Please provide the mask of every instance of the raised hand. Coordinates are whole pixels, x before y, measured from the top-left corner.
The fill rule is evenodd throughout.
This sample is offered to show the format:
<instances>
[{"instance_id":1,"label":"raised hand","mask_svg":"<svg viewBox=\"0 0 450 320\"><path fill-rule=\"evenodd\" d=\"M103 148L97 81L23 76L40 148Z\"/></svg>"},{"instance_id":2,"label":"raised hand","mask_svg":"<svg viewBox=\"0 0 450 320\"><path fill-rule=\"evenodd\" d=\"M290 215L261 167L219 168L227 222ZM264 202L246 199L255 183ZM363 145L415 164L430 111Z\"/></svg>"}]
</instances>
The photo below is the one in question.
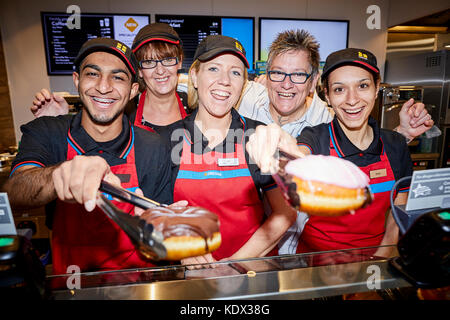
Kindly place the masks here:
<instances>
[{"instance_id":1,"label":"raised hand","mask_svg":"<svg viewBox=\"0 0 450 320\"><path fill-rule=\"evenodd\" d=\"M35 98L32 103L30 110L36 118L43 116L55 116L67 114L69 110L69 106L64 98L56 94L50 92L45 88L35 94Z\"/></svg>"},{"instance_id":2,"label":"raised hand","mask_svg":"<svg viewBox=\"0 0 450 320\"><path fill-rule=\"evenodd\" d=\"M400 120L400 124L397 130L400 133L410 140L410 141L416 137L419 136L428 130L434 125L434 121L432 120L431 116L426 109L424 104L420 102L414 103L414 99L411 98L406 102L403 105L399 114Z\"/></svg>"}]
</instances>

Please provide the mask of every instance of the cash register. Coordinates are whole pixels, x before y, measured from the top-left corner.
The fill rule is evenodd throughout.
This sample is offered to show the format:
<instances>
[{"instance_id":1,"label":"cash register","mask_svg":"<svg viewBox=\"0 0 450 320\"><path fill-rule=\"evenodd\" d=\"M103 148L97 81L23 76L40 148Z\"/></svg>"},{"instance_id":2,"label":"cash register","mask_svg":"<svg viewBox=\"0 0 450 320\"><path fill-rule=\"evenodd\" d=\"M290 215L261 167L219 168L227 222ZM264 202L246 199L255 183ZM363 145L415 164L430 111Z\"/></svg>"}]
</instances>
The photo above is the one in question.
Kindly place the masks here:
<instances>
[{"instance_id":1,"label":"cash register","mask_svg":"<svg viewBox=\"0 0 450 320\"><path fill-rule=\"evenodd\" d=\"M391 204L393 216L400 230L400 237L397 245L399 256L390 260L390 265L399 272L416 287L423 288L436 288L450 286L450 168L415 171L412 177L406 177L396 182L391 193ZM394 195L401 184L410 182L410 188L407 206L397 206L393 204Z\"/></svg>"},{"instance_id":2,"label":"cash register","mask_svg":"<svg viewBox=\"0 0 450 320\"><path fill-rule=\"evenodd\" d=\"M45 296L45 270L31 242L31 229L25 229L16 230L8 198L6 193L0 193L0 297L10 300L15 299L43 299Z\"/></svg>"}]
</instances>

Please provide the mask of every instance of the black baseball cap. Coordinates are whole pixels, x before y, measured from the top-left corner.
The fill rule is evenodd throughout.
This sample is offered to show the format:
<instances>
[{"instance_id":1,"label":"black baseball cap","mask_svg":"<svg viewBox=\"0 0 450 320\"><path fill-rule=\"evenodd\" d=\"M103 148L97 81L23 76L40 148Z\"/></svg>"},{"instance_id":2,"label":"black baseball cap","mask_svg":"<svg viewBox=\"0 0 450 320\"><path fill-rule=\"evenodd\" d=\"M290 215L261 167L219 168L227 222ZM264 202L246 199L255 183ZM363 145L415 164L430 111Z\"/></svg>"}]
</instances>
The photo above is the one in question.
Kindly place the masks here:
<instances>
[{"instance_id":1,"label":"black baseball cap","mask_svg":"<svg viewBox=\"0 0 450 320\"><path fill-rule=\"evenodd\" d=\"M147 43L151 41L162 41L178 45L183 44L179 36L175 30L168 24L164 23L152 23L140 29L138 33L134 39L132 47L133 52L135 52L142 46Z\"/></svg>"},{"instance_id":2,"label":"black baseball cap","mask_svg":"<svg viewBox=\"0 0 450 320\"><path fill-rule=\"evenodd\" d=\"M121 42L117 40L109 38L95 38L87 41L83 44L74 62L77 69L78 70L83 59L90 54L96 52L107 52L112 54L116 56L122 60L128 68L136 80L136 76L138 68L138 64L137 60L132 51L128 46Z\"/></svg>"},{"instance_id":3,"label":"black baseball cap","mask_svg":"<svg viewBox=\"0 0 450 320\"><path fill-rule=\"evenodd\" d=\"M323 70L322 77L321 75L322 80L328 77L329 73L335 69L341 66L346 65L353 65L361 67L367 70L372 73L379 74L379 69L377 65L377 61L376 57L372 53L368 51L363 49L352 48L348 48L331 53L327 58Z\"/></svg>"},{"instance_id":4,"label":"black baseball cap","mask_svg":"<svg viewBox=\"0 0 450 320\"><path fill-rule=\"evenodd\" d=\"M245 56L246 54L245 50L241 43L237 40L233 38L227 36L219 35L210 35L203 39L198 46L194 56L194 61L198 59L200 61L204 62L212 59L221 54L226 53L230 53L234 54L243 61L244 65L249 69L249 64Z\"/></svg>"}]
</instances>

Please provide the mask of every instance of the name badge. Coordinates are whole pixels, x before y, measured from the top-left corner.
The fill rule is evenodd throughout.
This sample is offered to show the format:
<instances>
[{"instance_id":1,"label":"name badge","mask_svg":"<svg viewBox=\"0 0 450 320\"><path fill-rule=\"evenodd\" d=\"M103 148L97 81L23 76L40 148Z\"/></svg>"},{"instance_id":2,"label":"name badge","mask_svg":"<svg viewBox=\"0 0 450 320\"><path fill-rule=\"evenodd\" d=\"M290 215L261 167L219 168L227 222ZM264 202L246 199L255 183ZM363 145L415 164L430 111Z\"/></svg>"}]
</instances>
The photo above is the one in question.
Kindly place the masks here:
<instances>
[{"instance_id":1,"label":"name badge","mask_svg":"<svg viewBox=\"0 0 450 320\"><path fill-rule=\"evenodd\" d=\"M370 176L371 179L383 177L387 176L387 172L386 169L379 169L377 170L373 170L369 172Z\"/></svg>"},{"instance_id":2,"label":"name badge","mask_svg":"<svg viewBox=\"0 0 450 320\"><path fill-rule=\"evenodd\" d=\"M237 158L219 158L218 161L218 166L222 167L237 166L239 165L239 159Z\"/></svg>"}]
</instances>

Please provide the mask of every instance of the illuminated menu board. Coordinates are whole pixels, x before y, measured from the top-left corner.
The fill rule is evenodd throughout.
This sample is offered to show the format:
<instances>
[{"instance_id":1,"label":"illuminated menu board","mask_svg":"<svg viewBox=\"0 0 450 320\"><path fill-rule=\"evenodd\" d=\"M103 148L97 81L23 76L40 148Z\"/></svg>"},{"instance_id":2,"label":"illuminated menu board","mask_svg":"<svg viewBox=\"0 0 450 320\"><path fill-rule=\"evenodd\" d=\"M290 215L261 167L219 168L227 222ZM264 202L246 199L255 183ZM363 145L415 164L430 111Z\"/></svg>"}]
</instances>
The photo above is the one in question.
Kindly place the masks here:
<instances>
[{"instance_id":1,"label":"illuminated menu board","mask_svg":"<svg viewBox=\"0 0 450 320\"><path fill-rule=\"evenodd\" d=\"M349 20L326 20L304 19L272 18L267 18L261 17L259 20L259 52L260 60L267 61L270 45L280 32L283 32L289 30L300 30L304 29L314 36L320 45L319 51L321 62L325 62L327 56L331 53L335 51L347 48L348 46Z\"/></svg>"},{"instance_id":2,"label":"illuminated menu board","mask_svg":"<svg viewBox=\"0 0 450 320\"><path fill-rule=\"evenodd\" d=\"M90 39L100 37L112 38L121 41L131 47L134 37L141 28L150 23L150 16L137 14L89 14L81 13L79 27L69 28L67 21L70 15L66 13L45 12L41 12L41 19L43 31L46 56L47 69L48 75L68 75L73 73L73 63L83 43Z\"/></svg>"},{"instance_id":3,"label":"illuminated menu board","mask_svg":"<svg viewBox=\"0 0 450 320\"><path fill-rule=\"evenodd\" d=\"M155 17L156 22L166 23L172 26L179 35L183 43L183 49L185 57L183 63L183 68L188 69L192 63L195 52L198 45L207 35L216 35L220 34L232 37L240 41L246 50L246 57L250 65L250 69L253 69L254 53L254 18L250 17L234 17L214 16L180 15L162 15L156 14Z\"/></svg>"}]
</instances>

